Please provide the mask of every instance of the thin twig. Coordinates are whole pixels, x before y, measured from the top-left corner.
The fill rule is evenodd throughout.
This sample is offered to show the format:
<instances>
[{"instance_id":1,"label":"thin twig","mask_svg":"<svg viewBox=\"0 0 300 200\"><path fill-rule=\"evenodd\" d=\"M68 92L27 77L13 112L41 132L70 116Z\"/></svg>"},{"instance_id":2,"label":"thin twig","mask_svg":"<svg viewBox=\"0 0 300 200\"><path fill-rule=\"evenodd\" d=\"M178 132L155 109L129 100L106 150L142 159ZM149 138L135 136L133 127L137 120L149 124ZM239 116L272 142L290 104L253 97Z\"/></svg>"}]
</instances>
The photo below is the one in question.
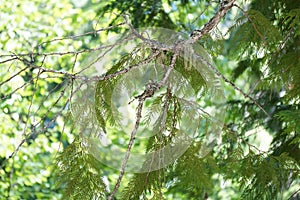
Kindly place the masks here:
<instances>
[{"instance_id":1,"label":"thin twig","mask_svg":"<svg viewBox=\"0 0 300 200\"><path fill-rule=\"evenodd\" d=\"M175 65L177 57L178 57L179 53L179 51L177 51L172 57L171 62L167 70L164 75L163 79L159 82L158 87L161 88L166 82L169 76Z\"/></svg>"},{"instance_id":2,"label":"thin twig","mask_svg":"<svg viewBox=\"0 0 300 200\"><path fill-rule=\"evenodd\" d=\"M264 46L265 46L265 41L264 37L261 32L260 32L255 24L251 18L246 11L244 11L241 7L236 4L233 5L238 8L239 8L248 19L251 23L251 24L256 32L258 34L262 41Z\"/></svg>"},{"instance_id":3,"label":"thin twig","mask_svg":"<svg viewBox=\"0 0 300 200\"><path fill-rule=\"evenodd\" d=\"M61 114L65 109L69 103L70 102L71 102L73 95L77 93L84 83L81 83L71 94L69 98L66 100L65 104L64 104L59 112L55 114L51 121L49 121L48 125L43 126L39 133L43 133L51 124L55 119L56 121L57 117L61 115ZM22 139L17 147L2 163L0 167L1 170L5 165L8 160L12 158L18 153L20 149L23 145L27 139L29 136L30 138L30 134L26 133L25 135L28 137ZM37 127L49 113L51 106L43 117L41 117L41 120L34 125L33 126L33 127ZM52 106L54 106L59 100L62 96L62 92L61 95L57 100Z\"/></svg>"},{"instance_id":4,"label":"thin twig","mask_svg":"<svg viewBox=\"0 0 300 200\"><path fill-rule=\"evenodd\" d=\"M90 35L94 35L100 32L110 30L119 26L121 26L125 24L124 22L122 23L120 23L116 25L110 26L106 28L101 28L94 31L87 32L83 34L71 36L69 36L61 38L55 38L55 39L43 42L33 48L37 48L45 44L50 43L57 41L67 40L70 39L74 39L85 36Z\"/></svg>"},{"instance_id":5,"label":"thin twig","mask_svg":"<svg viewBox=\"0 0 300 200\"><path fill-rule=\"evenodd\" d=\"M73 79L80 79L87 82L91 81L95 81L106 80L113 78L126 73L139 67L140 66L148 63L158 56L161 52L160 50L157 50L147 58L141 61L136 64L130 66L126 68L124 68L111 74L97 75L93 76L89 78L85 76L75 75L78 73L71 73L64 71L60 71L51 69L47 69L39 66L37 66L34 64L25 59L21 58L18 57L17 59L21 61L25 64L28 65L27 67L23 69L19 72L8 79L0 83L0 86L9 81L14 77L21 73L23 71L24 71L29 68L28 66L38 69L42 69L42 73L48 72L46 73L53 73L57 74L64 75Z\"/></svg>"},{"instance_id":6,"label":"thin twig","mask_svg":"<svg viewBox=\"0 0 300 200\"><path fill-rule=\"evenodd\" d=\"M160 50L156 51L147 58L141 61L136 64L130 66L126 68L124 68L114 73L110 74L97 76L94 76L88 79L91 81L106 80L107 80L118 76L124 74L141 66L148 63L158 56L161 52L162 51L158 51Z\"/></svg>"},{"instance_id":7,"label":"thin twig","mask_svg":"<svg viewBox=\"0 0 300 200\"><path fill-rule=\"evenodd\" d=\"M88 64L88 66L84 67L84 68L77 72L75 73L78 74L79 74L91 67L91 66L97 62L101 59L112 50L117 46L124 43L125 42L129 41L135 38L133 35L130 34L128 35L120 40L121 41L116 42L112 45L110 45L110 46L105 52L98 56L95 60Z\"/></svg>"},{"instance_id":8,"label":"thin twig","mask_svg":"<svg viewBox=\"0 0 300 200\"><path fill-rule=\"evenodd\" d=\"M43 117L34 125L33 126L34 128L38 126L38 125L42 123L42 122L49 113L50 112L52 107L53 107L59 102L63 95L65 91L66 90L63 90L58 98L49 108ZM31 134L25 133L25 138L21 140L21 141L17 147L10 155L7 160L14 157L19 150L23 145L27 139L30 135ZM52 117L54 118L47 124L49 125L44 126L40 132L41 132L45 131L58 116L56 114L56 117ZM63 107L62 108L60 114L63 111L66 106L68 101L67 101ZM3 164L1 167L1 169L4 164L4 161Z\"/></svg>"},{"instance_id":9,"label":"thin twig","mask_svg":"<svg viewBox=\"0 0 300 200\"><path fill-rule=\"evenodd\" d=\"M0 55L0 59L2 57L7 57L16 56L20 57L31 56L60 56L67 55L71 54L71 55L87 53L96 51L105 49L110 48L116 44L111 44L113 45L105 45L98 47L86 49L81 50L77 51L73 51L59 52L39 53L34 53L36 52L29 53L11 54L6 54Z\"/></svg>"},{"instance_id":10,"label":"thin twig","mask_svg":"<svg viewBox=\"0 0 300 200\"><path fill-rule=\"evenodd\" d=\"M36 95L37 91L37 89L36 91L38 81L40 74L41 71L39 70L36 80L35 85L33 81L34 86L33 91L34 91L32 95L32 98L30 100L29 106L27 110L25 125L23 129L22 136L24 136L24 134L26 138L26 130L28 126L27 127L30 118L31 108L33 104L34 96Z\"/></svg>"},{"instance_id":11,"label":"thin twig","mask_svg":"<svg viewBox=\"0 0 300 200\"><path fill-rule=\"evenodd\" d=\"M272 116L264 109L261 104L257 102L254 98L247 94L233 83L233 82L228 79L215 67L211 64L205 59L200 56L196 55L196 57L204 63L212 70L213 70L216 75L221 78L227 83L231 85L233 88L239 92L245 97L249 99L258 107L270 118L272 118Z\"/></svg>"},{"instance_id":12,"label":"thin twig","mask_svg":"<svg viewBox=\"0 0 300 200\"><path fill-rule=\"evenodd\" d=\"M142 98L140 100L139 98L139 103L137 109L135 126L132 132L126 152L125 157L122 164L120 173L113 191L112 192L108 198L108 200L112 200L113 198L113 197L119 188L120 186L120 184L124 175L127 163L130 155L131 149L133 145L137 131L139 127L142 115L141 116L143 105L143 104L145 100L146 99Z\"/></svg>"},{"instance_id":13,"label":"thin twig","mask_svg":"<svg viewBox=\"0 0 300 200\"><path fill-rule=\"evenodd\" d=\"M14 57L6 60L0 61L0 64L4 64L4 63L12 61L17 59L18 58L12 55L10 56Z\"/></svg>"},{"instance_id":14,"label":"thin twig","mask_svg":"<svg viewBox=\"0 0 300 200\"><path fill-rule=\"evenodd\" d=\"M17 76L30 67L28 66L25 67L15 74L11 76L11 77L0 83L0 87L1 86L6 83L13 79L13 78Z\"/></svg>"},{"instance_id":15,"label":"thin twig","mask_svg":"<svg viewBox=\"0 0 300 200\"><path fill-rule=\"evenodd\" d=\"M200 18L204 13L205 12L206 12L208 8L211 4L211 2L209 2L208 5L206 5L202 12L199 14L198 15L191 23L192 24L194 24L196 21L200 19Z\"/></svg>"},{"instance_id":16,"label":"thin twig","mask_svg":"<svg viewBox=\"0 0 300 200\"><path fill-rule=\"evenodd\" d=\"M291 28L288 33L286 35L282 42L278 45L276 52L273 54L271 58L267 64L267 66L269 66L273 64L275 60L281 60L279 59L283 56L279 55L279 57L276 56L280 53L279 52L283 50L286 46L287 41L289 40L293 32ZM253 93L253 92L258 85L263 79L259 79L254 85L250 91L249 94ZM266 76L266 74L268 67L266 67L263 72L263 76Z\"/></svg>"},{"instance_id":17,"label":"thin twig","mask_svg":"<svg viewBox=\"0 0 300 200\"><path fill-rule=\"evenodd\" d=\"M292 200L295 196L296 198L296 195L300 192L300 188L292 194L290 196L288 199L288 200Z\"/></svg>"},{"instance_id":18,"label":"thin twig","mask_svg":"<svg viewBox=\"0 0 300 200\"><path fill-rule=\"evenodd\" d=\"M13 94L17 92L19 90L23 88L25 88L33 82L35 78L36 80L37 76L36 76L32 78L20 86L15 89L9 93L5 95L3 95L0 99L0 100L4 100L9 97Z\"/></svg>"},{"instance_id":19,"label":"thin twig","mask_svg":"<svg viewBox=\"0 0 300 200\"><path fill-rule=\"evenodd\" d=\"M169 46L155 40L154 40L147 38L146 38L139 33L138 32L129 21L128 17L127 15L123 15L124 20L129 28L132 34L143 41L144 43L148 44L150 48L159 49L161 51L167 50L168 51L172 50L175 47L173 46Z\"/></svg>"}]
</instances>

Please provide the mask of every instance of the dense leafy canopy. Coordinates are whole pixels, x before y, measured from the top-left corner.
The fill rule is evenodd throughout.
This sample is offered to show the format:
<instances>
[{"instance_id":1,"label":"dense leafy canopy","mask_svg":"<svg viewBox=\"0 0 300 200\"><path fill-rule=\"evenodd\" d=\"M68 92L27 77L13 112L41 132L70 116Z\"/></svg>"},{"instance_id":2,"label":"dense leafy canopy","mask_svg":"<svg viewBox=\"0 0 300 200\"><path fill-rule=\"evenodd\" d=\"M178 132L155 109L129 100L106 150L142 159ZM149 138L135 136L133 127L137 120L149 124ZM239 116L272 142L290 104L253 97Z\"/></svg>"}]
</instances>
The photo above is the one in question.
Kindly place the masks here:
<instances>
[{"instance_id":1,"label":"dense leafy canopy","mask_svg":"<svg viewBox=\"0 0 300 200\"><path fill-rule=\"evenodd\" d=\"M186 45L184 51L190 53L194 47L197 58L159 46L151 47L141 38L131 38L134 34L143 33L144 27L158 27L164 34L154 37L158 42L173 45L189 39L213 22L212 18L230 1L164 0L103 1L97 0L53 0L47 1L17 0L13 1L3 0L0 7L0 119L0 199L107 199L114 195L116 199L300 199L300 0L261 1L257 0L237 0L220 22L190 46ZM125 161L126 149L129 154L148 153L144 161L128 162L128 168L145 169L155 163L155 170L133 171L117 168L114 162ZM107 148L99 150L97 145L88 146L104 136L110 137ZM182 133L195 133L188 145L182 147ZM168 161L160 151L163 146L174 158L168 165L160 162ZM204 112L205 107L225 114L219 119ZM119 112L118 107L124 103L130 108L126 115ZM126 44L131 41L138 45L128 51ZM173 40L171 30L182 36ZM118 152L114 146L122 147L125 152ZM172 145L182 150L176 153ZM100 74L94 75L95 69L100 70ZM204 147L210 150L202 155ZM215 136L206 143L209 136ZM169 75L165 72L173 68ZM148 137L140 139L141 134ZM154 65L145 65L154 61ZM122 101L110 101L124 98Z\"/></svg>"}]
</instances>

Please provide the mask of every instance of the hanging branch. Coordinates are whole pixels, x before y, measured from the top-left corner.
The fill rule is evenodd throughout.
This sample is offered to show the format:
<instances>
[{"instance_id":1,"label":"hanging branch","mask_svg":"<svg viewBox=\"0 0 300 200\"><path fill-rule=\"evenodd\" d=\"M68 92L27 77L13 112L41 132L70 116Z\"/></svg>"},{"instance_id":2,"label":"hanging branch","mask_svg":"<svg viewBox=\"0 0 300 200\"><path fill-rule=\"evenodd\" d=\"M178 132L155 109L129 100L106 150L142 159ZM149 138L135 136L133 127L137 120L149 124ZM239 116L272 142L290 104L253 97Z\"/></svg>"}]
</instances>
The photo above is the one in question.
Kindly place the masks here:
<instances>
[{"instance_id":1,"label":"hanging branch","mask_svg":"<svg viewBox=\"0 0 300 200\"><path fill-rule=\"evenodd\" d=\"M213 70L216 75L221 78L227 83L231 85L233 88L239 92L245 97L249 99L261 110L270 118L272 118L272 116L264 109L261 104L254 99L254 98L247 94L241 89L237 86L231 81L224 76L218 69L208 62L203 58L201 56L197 56L198 60L199 59L208 66L209 66L210 69Z\"/></svg>"},{"instance_id":2,"label":"hanging branch","mask_svg":"<svg viewBox=\"0 0 300 200\"><path fill-rule=\"evenodd\" d=\"M157 91L165 85L168 78L175 65L177 57L184 47L185 46L195 43L214 28L216 27L230 9L233 7L235 0L224 0L219 9L213 17L205 24L201 30L195 30L191 33L191 37L184 41L180 41L176 42L170 46L161 43L144 37L133 28L126 17L124 17L125 21L117 26L127 24L129 27L133 36L140 39L151 47L157 50L147 58L133 65L110 74L95 76L89 78L78 74L82 71L76 73L72 72L59 71L51 69L48 69L38 66L22 57L27 56L54 56L56 55L61 56L71 54L77 56L82 53L91 52L99 50L106 50L103 55L98 57L95 62L104 57L104 55L121 42L118 42L111 45L102 46L95 48L86 49L78 51L57 52L43 53L36 53L4 55L0 55L0 57L12 57L0 62L0 64L16 60L23 62L26 66L26 68L22 69L14 75L0 84L0 86L4 84L30 67L39 69L39 75L46 72L57 74L68 77L70 81L53 106L59 102L68 86L75 79L81 79L85 83L92 81L107 80L126 73L144 64L148 63L157 57L162 51L166 50L174 53L162 80L157 83L151 83L146 85L146 88L143 93L134 99L138 100L138 105L136 111L136 118L135 125L131 133L124 160L123 160L120 173L114 188L108 199L112 200L119 188L126 169L126 165L127 165L138 129L139 128L142 116L142 111L145 100L152 97L155 93ZM234 89L240 92L244 96L252 101L269 117L271 117L255 99L245 93L227 78L212 65L203 58L199 57L200 60L213 70L215 74L231 85ZM66 39L73 39L91 34L95 34L95 32L112 29L109 26L108 28L86 33L81 35L55 39L41 43L36 47L49 43ZM25 137L13 152L6 161L15 155L26 140ZM76 91L73 91L63 107L57 116L61 113L69 102ZM46 115L50 112L51 106L47 111ZM94 62L88 65L87 68L91 66ZM41 120L36 126L42 122L43 118ZM48 127L44 126L42 131ZM36 76L36 81L40 77ZM55 116L52 121L56 119ZM4 163L0 166L3 167ZM82 86L81 84L78 89Z\"/></svg>"},{"instance_id":3,"label":"hanging branch","mask_svg":"<svg viewBox=\"0 0 300 200\"><path fill-rule=\"evenodd\" d=\"M191 33L191 39L187 40L185 43L189 44L190 43L194 43L198 40L204 35L211 31L220 21L226 14L231 7L235 6L239 7L235 4L234 5L235 0L233 0L225 1L227 0L223 1L221 7L215 15L208 23L204 25L204 27L200 30L196 30ZM233 82L228 79L212 65L203 58L199 56L197 56L199 59L212 69L217 76L223 79L226 83L230 84L233 88L239 92L245 97L249 99L261 110L270 118L272 118L270 115L254 98L244 92L243 91L243 90L236 86ZM257 30L255 26L254 24L255 31L256 30Z\"/></svg>"},{"instance_id":4,"label":"hanging branch","mask_svg":"<svg viewBox=\"0 0 300 200\"><path fill-rule=\"evenodd\" d=\"M159 49L160 51L165 50L170 50L175 53L172 57L171 62L167 70L164 75L163 79L158 83L152 83L146 86L146 88L142 94L134 99L138 99L139 103L137 109L135 126L131 134L130 140L127 149L126 154L121 167L121 171L114 189L108 198L108 200L112 200L113 197L116 193L120 186L120 184L124 175L126 167L130 154L131 149L140 123L143 104L146 99L153 96L156 91L162 87L165 83L170 74L173 69L180 51L183 49L184 45L194 43L206 34L216 26L224 16L227 12L233 5L234 0L224 1L221 7L212 19L204 26L202 30L198 31L193 31L190 39L185 41L177 41L171 48L158 42L144 37L137 32L129 22L127 16L124 16L124 20L129 27L132 33L151 47Z\"/></svg>"},{"instance_id":5,"label":"hanging branch","mask_svg":"<svg viewBox=\"0 0 300 200\"><path fill-rule=\"evenodd\" d=\"M121 171L117 180L117 182L114 188L114 189L108 198L108 200L112 200L113 197L116 193L120 186L122 179L124 175L127 163L128 162L131 151L135 138L137 131L139 127L142 116L141 114L142 112L143 105L145 101L147 98L151 98L155 93L158 90L162 87L163 87L166 82L166 81L169 76L171 71L174 67L178 54L179 53L175 53L172 57L168 70L165 73L163 78L159 83L151 82L146 85L146 88L142 94L134 98L137 99L139 103L137 107L136 120L135 125L133 130L131 133L131 135L123 162L121 167Z\"/></svg>"},{"instance_id":6,"label":"hanging branch","mask_svg":"<svg viewBox=\"0 0 300 200\"><path fill-rule=\"evenodd\" d=\"M139 101L138 108L137 106L136 120L134 128L131 134L131 135L126 152L125 157L122 164L121 169L121 171L117 180L117 182L114 188L114 189L108 198L108 200L112 200L113 197L119 188L120 186L120 184L124 175L127 163L130 155L131 149L133 145L138 128L139 128L140 122L142 115L141 115L144 102L145 98L140 98Z\"/></svg>"},{"instance_id":7,"label":"hanging branch","mask_svg":"<svg viewBox=\"0 0 300 200\"><path fill-rule=\"evenodd\" d=\"M29 68L39 69L39 74L35 77L30 80L33 81L38 78L42 73L52 73L66 76L69 80L66 88L62 91L60 96L56 102L50 107L49 108L46 113L37 124L33 125L35 127L39 125L43 120L46 115L50 112L52 107L57 104L62 97L65 92L70 85L73 79L82 80L84 84L85 83L92 81L107 80L118 76L126 73L137 68L142 65L148 63L157 57L161 52L162 51L157 50L147 58L139 62L138 63L122 69L111 74L97 75L89 78L85 76L81 76L76 73L70 73L65 71L61 71L50 69L43 68L42 65L38 66L24 58L18 57L21 55L16 55L15 59L19 60L27 66L6 80L0 83L0 85L2 85L10 81L10 80ZM27 133L23 135L27 136L19 143L17 147L10 155L6 160L6 161L14 157L25 142L28 137L31 135ZM82 85L81 85L70 95L72 96L79 90ZM14 91L16 91L22 88L28 84L23 84L22 86L15 89ZM8 97L8 95L3 96L5 97L1 97L1 99L4 99ZM67 105L67 103L71 102L71 98L70 100L69 98L65 105ZM47 126L42 129L42 131L46 130ZM0 168L4 167L4 161L3 163ZM109 45L114 47L117 44L112 44L114 45ZM44 58L48 55L46 54L45 53ZM74 54L78 56L78 53ZM52 93L50 92L48 96Z\"/></svg>"},{"instance_id":8,"label":"hanging branch","mask_svg":"<svg viewBox=\"0 0 300 200\"><path fill-rule=\"evenodd\" d=\"M173 46L168 46L161 43L157 41L146 38L137 32L129 22L127 16L123 16L126 23L127 24L134 35L145 42L146 43L151 47L156 48L162 51L163 50L168 50L174 52L179 52L184 46L192 44L196 42L200 39L206 34L210 32L212 29L216 27L221 20L232 7L237 5L234 4L235 0L224 0L221 4L221 6L215 15L205 24L201 30L195 30L191 33L191 37L188 40L184 41L178 41L178 43ZM254 98L247 94L241 89L228 79L212 65L203 58L199 56L198 56L202 62L209 66L218 77L222 78L225 82L229 84L236 90L244 96L244 97L249 99L261 110L270 118L272 118L270 115Z\"/></svg>"}]
</instances>

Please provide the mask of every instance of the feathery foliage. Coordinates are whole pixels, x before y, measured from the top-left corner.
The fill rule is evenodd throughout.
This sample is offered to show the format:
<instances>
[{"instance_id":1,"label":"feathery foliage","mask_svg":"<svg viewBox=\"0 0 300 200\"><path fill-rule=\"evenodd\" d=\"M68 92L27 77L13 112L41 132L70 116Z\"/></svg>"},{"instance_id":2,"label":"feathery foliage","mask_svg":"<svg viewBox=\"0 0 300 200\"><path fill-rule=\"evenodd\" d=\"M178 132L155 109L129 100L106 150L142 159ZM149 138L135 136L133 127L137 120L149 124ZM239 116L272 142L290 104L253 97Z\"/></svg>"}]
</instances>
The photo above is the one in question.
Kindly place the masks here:
<instances>
[{"instance_id":1,"label":"feathery foliage","mask_svg":"<svg viewBox=\"0 0 300 200\"><path fill-rule=\"evenodd\" d=\"M52 0L47 3L17 0L4 2L0 14L0 60L1 74L0 78L1 120L5 122L0 127L0 198L7 199L130 199L161 199L299 199L300 157L300 0L263 1L259 0L214 1L170 0L131 1L100 0L82 1ZM44 160L53 158L60 146L64 149L56 155L56 173L51 173L47 167L42 171L42 166L50 164ZM208 27L213 27L197 41L191 41L195 34L200 34ZM57 179L57 189L53 189L53 179ZM221 19L217 18L228 9L228 13ZM148 29L143 27L162 27L166 29ZM94 68L101 73L92 74ZM74 121L68 121L71 113ZM118 34L122 36L109 38ZM167 29L175 30L177 34ZM177 49L179 44L185 44Z\"/></svg>"},{"instance_id":2,"label":"feathery foliage","mask_svg":"<svg viewBox=\"0 0 300 200\"><path fill-rule=\"evenodd\" d=\"M103 181L101 177L101 172L99 168L101 163L88 153L83 143L77 138L73 142L72 144L68 146L64 152L59 155L57 164L58 168L56 172L59 180L58 183L62 185L65 189L64 198L71 199L104 199L107 193L106 186Z\"/></svg>"}]
</instances>

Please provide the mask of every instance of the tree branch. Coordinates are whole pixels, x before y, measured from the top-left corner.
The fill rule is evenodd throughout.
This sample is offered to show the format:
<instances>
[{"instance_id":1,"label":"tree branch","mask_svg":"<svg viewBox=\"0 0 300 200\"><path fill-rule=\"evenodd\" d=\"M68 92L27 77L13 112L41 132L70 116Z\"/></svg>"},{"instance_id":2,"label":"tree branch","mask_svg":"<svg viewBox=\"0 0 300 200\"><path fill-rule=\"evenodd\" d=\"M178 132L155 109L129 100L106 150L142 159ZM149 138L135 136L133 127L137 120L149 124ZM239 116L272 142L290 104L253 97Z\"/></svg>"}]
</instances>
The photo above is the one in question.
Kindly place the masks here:
<instances>
[{"instance_id":1,"label":"tree branch","mask_svg":"<svg viewBox=\"0 0 300 200\"><path fill-rule=\"evenodd\" d=\"M228 79L215 67L203 58L202 57L197 55L197 59L198 58L204 63L212 70L213 70L216 75L221 78L227 83L231 85L233 88L239 92L245 97L249 99L261 110L270 118L272 118L272 116L264 109L261 104L257 102L254 98L247 94L233 83L233 82Z\"/></svg>"},{"instance_id":2,"label":"tree branch","mask_svg":"<svg viewBox=\"0 0 300 200\"><path fill-rule=\"evenodd\" d=\"M166 81L169 76L172 69L173 69L176 62L176 59L178 55L176 52L172 57L169 68L168 69L165 73L163 79L158 83L151 83L147 85L146 84L146 88L142 94L134 99L138 99L139 103L137 109L135 126L131 134L130 140L127 149L121 168L121 172L120 173L116 184L113 191L108 198L108 200L112 200L113 197L116 193L120 186L120 184L124 175L127 163L129 159L130 154L135 138L137 131L139 127L142 116L141 114L142 112L143 105L146 99L152 97L156 91L160 89L166 82Z\"/></svg>"},{"instance_id":3,"label":"tree branch","mask_svg":"<svg viewBox=\"0 0 300 200\"><path fill-rule=\"evenodd\" d=\"M131 30L134 35L149 45L150 47L159 49L160 51L165 50L172 50L174 53L171 60L169 67L165 73L163 79L159 83L151 85L145 89L144 93L135 98L139 100L139 103L137 108L136 121L135 126L131 134L131 136L126 153L125 158L123 161L118 179L113 191L108 198L108 200L112 200L113 196L115 195L117 191L120 186L121 181L124 175L126 166L130 155L130 153L134 140L136 134L140 123L141 118L141 114L144 101L149 97L152 97L156 91L162 87L165 83L175 65L177 57L184 46L188 44L194 43L215 27L233 5L234 0L230 0L228 1L224 1L221 7L215 15L200 31L194 31L191 36L191 38L185 41L177 41L173 47L169 47L162 44L158 42L144 37L137 32L128 21L128 17L124 16L124 20Z\"/></svg>"},{"instance_id":4,"label":"tree branch","mask_svg":"<svg viewBox=\"0 0 300 200\"><path fill-rule=\"evenodd\" d=\"M119 188L120 186L120 184L124 175L127 163L130 155L131 149L133 145L137 131L139 127L142 115L141 116L144 100L145 102L145 98L141 98L140 97L139 102L137 109L135 126L131 134L130 140L126 151L125 157L122 164L120 173L116 184L113 191L112 192L108 198L108 200L112 200L113 197Z\"/></svg>"},{"instance_id":5,"label":"tree branch","mask_svg":"<svg viewBox=\"0 0 300 200\"><path fill-rule=\"evenodd\" d=\"M194 30L191 34L191 38L185 42L188 44L194 43L201 38L206 34L212 30L213 28L217 26L217 25L230 9L233 7L235 0L224 0L221 4L221 6L217 12L204 26L201 30Z\"/></svg>"}]
</instances>

